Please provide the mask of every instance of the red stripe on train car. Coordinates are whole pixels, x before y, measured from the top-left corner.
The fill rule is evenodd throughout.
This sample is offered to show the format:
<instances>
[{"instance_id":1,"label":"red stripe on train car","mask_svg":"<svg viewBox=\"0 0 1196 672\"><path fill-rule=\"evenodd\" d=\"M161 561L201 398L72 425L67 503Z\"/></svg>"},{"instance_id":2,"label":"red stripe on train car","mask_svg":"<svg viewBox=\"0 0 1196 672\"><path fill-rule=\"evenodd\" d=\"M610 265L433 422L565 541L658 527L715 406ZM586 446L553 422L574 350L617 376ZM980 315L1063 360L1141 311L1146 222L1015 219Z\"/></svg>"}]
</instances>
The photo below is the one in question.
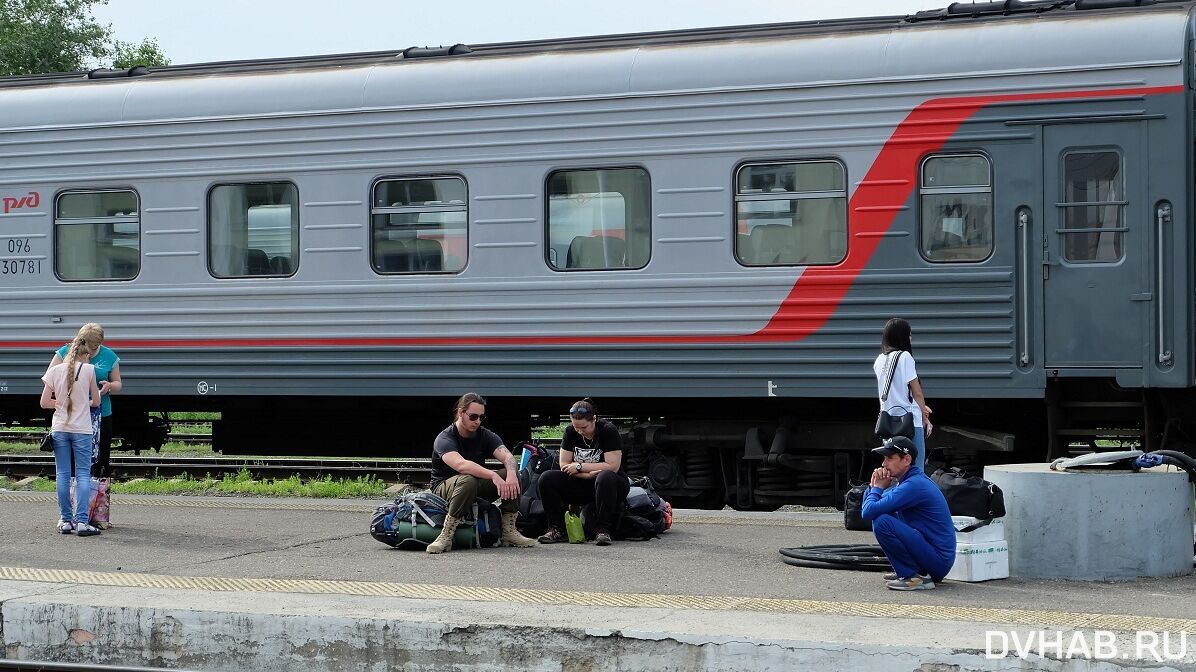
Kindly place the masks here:
<instances>
[{"instance_id":1,"label":"red stripe on train car","mask_svg":"<svg viewBox=\"0 0 1196 672\"><path fill-rule=\"evenodd\" d=\"M1049 92L936 99L921 103L898 125L854 193L849 204L851 239L846 259L837 265L806 267L767 324L754 333L733 335L557 336L514 337L296 338L229 339L134 339L109 341L113 348L407 346L660 344L742 343L747 342L797 342L820 329L833 314L878 247L883 236L909 198L917 182L916 167L923 156L939 151L967 120L988 104L1012 102L1149 96L1184 92L1184 85L1080 91ZM34 348L57 347L62 341L42 342L3 342L8 348Z\"/></svg>"}]
</instances>

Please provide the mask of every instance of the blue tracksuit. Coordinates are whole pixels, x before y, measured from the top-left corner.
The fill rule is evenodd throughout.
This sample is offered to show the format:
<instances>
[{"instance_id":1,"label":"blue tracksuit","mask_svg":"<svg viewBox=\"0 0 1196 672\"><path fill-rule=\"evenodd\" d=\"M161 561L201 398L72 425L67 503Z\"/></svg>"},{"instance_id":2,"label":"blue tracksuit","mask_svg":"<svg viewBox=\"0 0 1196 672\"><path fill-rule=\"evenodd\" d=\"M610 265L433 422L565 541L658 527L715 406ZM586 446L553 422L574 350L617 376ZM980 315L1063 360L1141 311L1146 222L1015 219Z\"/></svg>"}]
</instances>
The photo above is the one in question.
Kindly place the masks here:
<instances>
[{"instance_id":1,"label":"blue tracksuit","mask_svg":"<svg viewBox=\"0 0 1196 672\"><path fill-rule=\"evenodd\" d=\"M900 481L886 490L871 486L865 493L861 511L862 518L873 521L873 532L898 576L908 578L918 573L929 574L934 581L940 581L949 572L954 560L956 548L956 535L945 498L939 488L916 465L912 465Z\"/></svg>"}]
</instances>

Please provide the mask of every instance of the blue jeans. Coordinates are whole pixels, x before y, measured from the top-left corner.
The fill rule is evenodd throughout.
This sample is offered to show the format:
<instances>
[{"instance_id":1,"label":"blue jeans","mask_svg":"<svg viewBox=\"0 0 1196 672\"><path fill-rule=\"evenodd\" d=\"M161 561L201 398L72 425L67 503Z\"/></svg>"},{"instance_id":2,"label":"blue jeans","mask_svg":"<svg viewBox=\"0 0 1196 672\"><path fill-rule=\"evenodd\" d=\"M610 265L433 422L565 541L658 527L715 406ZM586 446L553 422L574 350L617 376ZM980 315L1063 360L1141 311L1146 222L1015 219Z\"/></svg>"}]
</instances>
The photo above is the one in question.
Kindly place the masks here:
<instances>
[{"instance_id":1,"label":"blue jeans","mask_svg":"<svg viewBox=\"0 0 1196 672\"><path fill-rule=\"evenodd\" d=\"M925 467L926 453L924 428L917 425L914 429L914 434L913 441L918 450L916 462L916 466L925 473Z\"/></svg>"},{"instance_id":2,"label":"blue jeans","mask_svg":"<svg viewBox=\"0 0 1196 672\"><path fill-rule=\"evenodd\" d=\"M56 488L61 520L85 524L89 522L88 510L90 502L91 478L90 474L92 453L93 437L92 433L74 433L56 431L52 433L56 472ZM76 481L76 511L72 516L70 497L70 487L72 456L74 460L74 474Z\"/></svg>"},{"instance_id":3,"label":"blue jeans","mask_svg":"<svg viewBox=\"0 0 1196 672\"><path fill-rule=\"evenodd\" d=\"M882 514L873 521L873 530L878 543L884 551L896 574L902 578L908 578L920 573L927 574L936 582L940 582L950 570L954 561L954 555L943 557L928 543L922 533L901 520L889 514Z\"/></svg>"}]
</instances>

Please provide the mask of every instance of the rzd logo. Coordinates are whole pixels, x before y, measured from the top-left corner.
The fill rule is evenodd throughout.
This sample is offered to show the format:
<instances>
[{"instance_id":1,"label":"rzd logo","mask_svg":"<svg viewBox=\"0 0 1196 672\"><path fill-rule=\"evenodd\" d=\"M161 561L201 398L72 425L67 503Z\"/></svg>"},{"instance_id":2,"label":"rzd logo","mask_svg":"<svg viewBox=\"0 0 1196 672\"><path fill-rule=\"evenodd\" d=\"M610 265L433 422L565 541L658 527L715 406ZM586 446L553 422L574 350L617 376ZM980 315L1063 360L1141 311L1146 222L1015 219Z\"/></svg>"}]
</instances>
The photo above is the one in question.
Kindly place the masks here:
<instances>
[{"instance_id":1,"label":"rzd logo","mask_svg":"<svg viewBox=\"0 0 1196 672\"><path fill-rule=\"evenodd\" d=\"M3 211L6 214L13 210L27 208L37 208L40 204L40 194L37 192L29 192L28 194L20 197L10 196L6 196L1 199Z\"/></svg>"}]
</instances>

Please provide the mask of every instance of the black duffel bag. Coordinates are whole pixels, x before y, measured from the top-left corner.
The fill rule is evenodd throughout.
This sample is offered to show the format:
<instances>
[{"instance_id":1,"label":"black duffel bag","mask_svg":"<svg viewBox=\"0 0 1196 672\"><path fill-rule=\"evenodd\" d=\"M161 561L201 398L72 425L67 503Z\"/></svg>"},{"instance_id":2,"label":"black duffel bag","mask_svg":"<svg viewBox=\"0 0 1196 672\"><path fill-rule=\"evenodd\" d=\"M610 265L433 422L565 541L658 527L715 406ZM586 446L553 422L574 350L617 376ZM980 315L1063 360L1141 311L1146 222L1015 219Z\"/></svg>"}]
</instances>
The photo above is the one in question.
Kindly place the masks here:
<instances>
[{"instance_id":1,"label":"black duffel bag","mask_svg":"<svg viewBox=\"0 0 1196 672\"><path fill-rule=\"evenodd\" d=\"M999 487L978 476L970 476L960 469L955 467L948 469L938 469L931 476L931 480L936 483L945 496L951 515L956 516L966 516L984 520L1002 517L1006 514L1002 491Z\"/></svg>"},{"instance_id":2,"label":"black duffel bag","mask_svg":"<svg viewBox=\"0 0 1196 672\"><path fill-rule=\"evenodd\" d=\"M872 531L872 522L862 518L861 512L864 495L869 487L869 483L855 486L848 490L845 497L844 514L844 525L847 530L860 531Z\"/></svg>"}]
</instances>

